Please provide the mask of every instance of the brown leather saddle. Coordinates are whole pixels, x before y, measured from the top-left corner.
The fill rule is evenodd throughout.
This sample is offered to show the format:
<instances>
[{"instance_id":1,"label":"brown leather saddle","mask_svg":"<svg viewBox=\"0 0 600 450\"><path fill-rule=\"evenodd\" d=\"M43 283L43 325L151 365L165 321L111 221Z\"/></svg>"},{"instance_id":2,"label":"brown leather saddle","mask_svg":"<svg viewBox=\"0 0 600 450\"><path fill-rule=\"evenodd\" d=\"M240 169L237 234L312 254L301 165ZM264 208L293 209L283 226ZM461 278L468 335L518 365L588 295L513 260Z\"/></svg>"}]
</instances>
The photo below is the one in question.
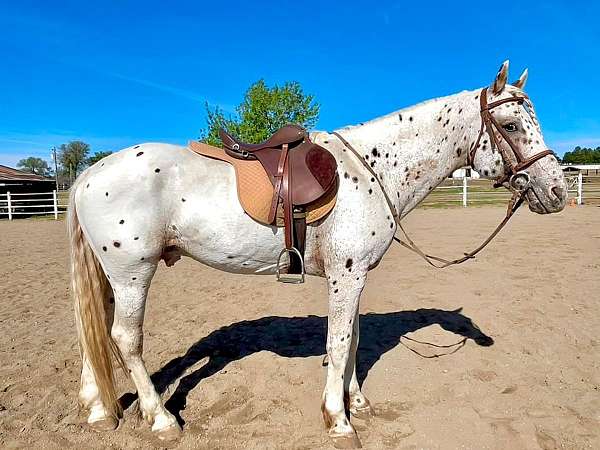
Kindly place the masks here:
<instances>
[{"instance_id":1,"label":"brown leather saddle","mask_svg":"<svg viewBox=\"0 0 600 450\"><path fill-rule=\"evenodd\" d=\"M307 132L302 127L295 125L286 125L275 132L270 138L259 144L243 143L221 128L220 135L226 153L233 158L251 161L259 161L269 178L274 188L267 220L269 224L277 225L277 217L278 206L283 205L285 237L285 247L280 253L277 263L277 279L283 282L300 283L304 282L304 256L306 232L306 210L331 194L333 189L337 189L337 162L329 151L311 141ZM289 264L287 274L281 272L282 258L286 253L289 257Z\"/></svg>"}]
</instances>

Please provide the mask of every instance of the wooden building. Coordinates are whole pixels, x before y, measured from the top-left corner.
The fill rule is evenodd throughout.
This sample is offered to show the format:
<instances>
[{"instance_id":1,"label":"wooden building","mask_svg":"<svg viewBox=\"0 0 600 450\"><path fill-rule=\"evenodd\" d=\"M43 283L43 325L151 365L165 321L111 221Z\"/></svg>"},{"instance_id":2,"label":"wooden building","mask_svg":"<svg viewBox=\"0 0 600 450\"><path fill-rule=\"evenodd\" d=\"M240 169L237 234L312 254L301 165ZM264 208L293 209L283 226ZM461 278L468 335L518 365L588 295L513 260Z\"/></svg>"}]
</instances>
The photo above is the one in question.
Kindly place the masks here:
<instances>
[{"instance_id":1,"label":"wooden building","mask_svg":"<svg viewBox=\"0 0 600 450\"><path fill-rule=\"evenodd\" d=\"M0 165L0 219L7 218L25 217L42 214L49 214L56 210L56 196L53 192L56 188L55 180L37 175L17 170L6 166Z\"/></svg>"},{"instance_id":2,"label":"wooden building","mask_svg":"<svg viewBox=\"0 0 600 450\"><path fill-rule=\"evenodd\" d=\"M580 173L584 176L600 176L600 164L564 164L560 166L565 174L566 175L576 175Z\"/></svg>"},{"instance_id":3,"label":"wooden building","mask_svg":"<svg viewBox=\"0 0 600 450\"><path fill-rule=\"evenodd\" d=\"M0 194L5 194L8 192L15 193L32 193L51 192L56 189L55 182L53 179L46 178L38 175L17 170L6 166L0 165Z\"/></svg>"}]
</instances>

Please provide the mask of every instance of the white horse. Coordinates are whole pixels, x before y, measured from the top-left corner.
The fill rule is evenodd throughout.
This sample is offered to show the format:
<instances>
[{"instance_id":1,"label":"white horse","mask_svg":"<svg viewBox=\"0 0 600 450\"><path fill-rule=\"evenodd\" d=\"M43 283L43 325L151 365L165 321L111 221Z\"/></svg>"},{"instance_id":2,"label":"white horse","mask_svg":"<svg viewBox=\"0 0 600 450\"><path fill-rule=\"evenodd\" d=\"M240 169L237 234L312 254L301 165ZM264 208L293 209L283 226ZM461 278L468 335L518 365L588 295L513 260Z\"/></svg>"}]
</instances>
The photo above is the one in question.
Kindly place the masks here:
<instances>
[{"instance_id":1,"label":"white horse","mask_svg":"<svg viewBox=\"0 0 600 450\"><path fill-rule=\"evenodd\" d=\"M160 439L174 439L182 432L175 417L164 407L142 360L143 321L147 291L161 258L170 266L182 255L226 272L252 274L274 274L277 256L283 245L283 229L259 224L244 213L237 198L234 170L229 164L195 154L185 147L147 142L110 155L84 172L72 188L69 219L72 251L72 275L78 331L83 364L79 397L81 405L89 410L88 424L98 430L115 429L121 412L114 384L113 363L114 356L130 374L138 393L141 412ZM397 226L393 212L402 218L455 170L466 165L470 148L478 149L470 163L481 175L499 180L516 161L506 161L513 156L501 134L481 128L480 89L425 102L357 126L337 130L376 173L379 181L337 136L323 132L312 133L313 141L327 148L337 159L340 184L336 206L325 219L308 226L305 259L307 274L327 278L329 297L328 332L326 346L329 363L322 403L323 417L333 443L339 447L357 447L361 444L345 410L345 405L353 415L372 415L372 410L357 381L355 359L359 338L359 301L369 270L377 265L391 243ZM562 211L568 192L556 158L546 154L528 166L529 188L526 195L530 210L541 214ZM491 111L501 129L527 158L546 149L532 105L510 100ZM507 84L508 61L504 63L487 93L489 102L523 95L527 71L513 85ZM492 139L499 139L499 145L491 147Z\"/></svg>"}]
</instances>

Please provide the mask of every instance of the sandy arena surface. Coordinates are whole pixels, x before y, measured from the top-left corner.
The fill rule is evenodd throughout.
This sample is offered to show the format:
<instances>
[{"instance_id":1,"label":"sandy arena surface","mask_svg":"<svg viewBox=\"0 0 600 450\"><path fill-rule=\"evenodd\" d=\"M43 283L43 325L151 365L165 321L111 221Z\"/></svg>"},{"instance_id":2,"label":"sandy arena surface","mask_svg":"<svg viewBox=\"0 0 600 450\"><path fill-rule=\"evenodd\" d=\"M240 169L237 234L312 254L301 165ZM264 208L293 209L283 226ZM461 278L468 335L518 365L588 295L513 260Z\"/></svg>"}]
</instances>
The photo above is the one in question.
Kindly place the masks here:
<instances>
[{"instance_id":1,"label":"sandy arena surface","mask_svg":"<svg viewBox=\"0 0 600 450\"><path fill-rule=\"evenodd\" d=\"M377 417L371 421L353 420L365 449L565 449L600 448L600 208L585 206L542 217L523 209L475 262L437 272L403 248L392 247L379 267L371 272L362 303L359 374L364 391L376 408ZM186 259L169 268L161 264L151 288L145 330L145 360L170 409L184 424L184 437L169 448L231 449L332 449L321 421L320 401L326 370L322 365L326 324L326 286L322 279L312 278L303 286L280 285L270 276L255 277L224 274ZM99 434L84 428L85 416L78 412L77 397L80 367L68 283L65 222L21 220L0 222L0 448L144 448L165 447L136 416L132 384L120 375L124 404L130 405L117 431ZM414 239L430 251L453 257L481 242L504 215L503 208L419 209L405 220Z\"/></svg>"}]
</instances>

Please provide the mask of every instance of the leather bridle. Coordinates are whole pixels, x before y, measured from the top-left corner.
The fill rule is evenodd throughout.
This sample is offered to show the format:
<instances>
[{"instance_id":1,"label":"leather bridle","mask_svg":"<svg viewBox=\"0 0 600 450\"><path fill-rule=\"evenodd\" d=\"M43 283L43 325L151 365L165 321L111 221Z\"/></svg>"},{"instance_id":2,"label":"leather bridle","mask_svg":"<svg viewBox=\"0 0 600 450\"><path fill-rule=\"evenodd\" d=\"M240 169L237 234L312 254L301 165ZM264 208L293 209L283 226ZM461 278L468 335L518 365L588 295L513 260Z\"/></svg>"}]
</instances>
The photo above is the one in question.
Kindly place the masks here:
<instances>
[{"instance_id":1,"label":"leather bridle","mask_svg":"<svg viewBox=\"0 0 600 450\"><path fill-rule=\"evenodd\" d=\"M410 238L400 222L400 216L384 188L379 177L371 167L351 144L337 132L332 132L346 147L352 151L379 184L397 225L405 237L405 241L394 235L393 239L406 248L418 254L429 264L437 268L442 268L461 263L474 258L477 253L487 246L506 224L524 201L526 193L531 189L529 175L525 170L537 161L549 155L553 156L554 152L548 149L526 158L512 140L508 134L492 115L491 110L505 103L516 102L521 105L529 98L526 96L515 96L488 103L487 98L487 88L483 88L480 94L480 105L481 127L477 140L467 155L467 162L472 168L475 155L485 130L489 134L492 151L498 149L503 159L505 175L494 183L495 188L502 186L507 182L513 194L507 206L506 216L487 239L478 247L470 252L466 252L462 257L453 260L449 260L424 253ZM495 127L512 151L516 164L513 161L510 155L502 145L494 132Z\"/></svg>"},{"instance_id":2,"label":"leather bridle","mask_svg":"<svg viewBox=\"0 0 600 450\"><path fill-rule=\"evenodd\" d=\"M507 131L500 125L491 112L491 110L505 103L515 102L521 105L529 99L526 95L518 96L514 96L488 103L487 96L487 87L482 89L480 96L480 107L481 125L479 134L477 139L467 156L467 164L473 167L474 157L480 145L481 138L486 130L490 138L490 143L492 150L497 150L502 155L505 175L494 183L494 187L499 187L508 181L510 186L515 190L525 190L522 184L518 184L518 178L523 177L526 179L526 185L529 186L529 175L523 171L531 166L532 164L548 155L552 155L555 153L548 149L542 151L528 158L525 157L510 137ZM505 148L500 143L493 128L500 134L511 150L517 164L513 164L513 160Z\"/></svg>"}]
</instances>

